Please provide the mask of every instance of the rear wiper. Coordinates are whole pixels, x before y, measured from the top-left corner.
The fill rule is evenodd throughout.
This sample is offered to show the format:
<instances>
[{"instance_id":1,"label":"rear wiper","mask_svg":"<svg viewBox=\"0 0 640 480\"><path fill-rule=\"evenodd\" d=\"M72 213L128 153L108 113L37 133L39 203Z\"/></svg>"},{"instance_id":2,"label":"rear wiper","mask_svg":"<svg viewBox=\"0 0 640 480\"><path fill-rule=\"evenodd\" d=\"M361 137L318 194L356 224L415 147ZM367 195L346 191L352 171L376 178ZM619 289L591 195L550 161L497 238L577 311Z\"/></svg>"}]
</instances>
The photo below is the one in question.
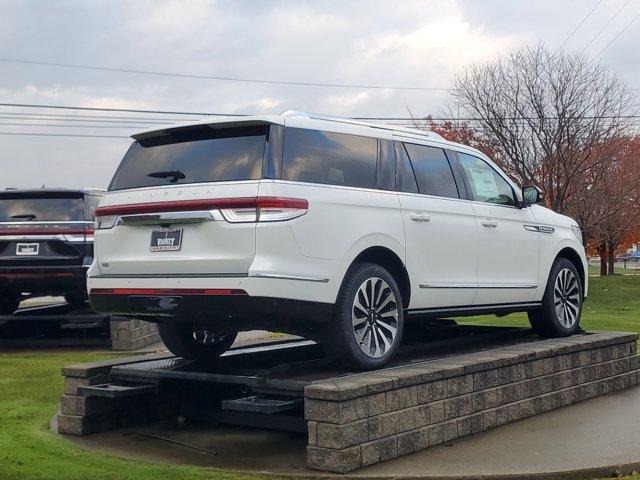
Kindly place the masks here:
<instances>
[{"instance_id":1,"label":"rear wiper","mask_svg":"<svg viewBox=\"0 0 640 480\"><path fill-rule=\"evenodd\" d=\"M12 215L11 218L18 219L25 219L29 221L33 221L37 218L36 215L32 214L20 214L16 215Z\"/></svg>"},{"instance_id":2,"label":"rear wiper","mask_svg":"<svg viewBox=\"0 0 640 480\"><path fill-rule=\"evenodd\" d=\"M165 178L170 179L170 183L176 183L178 180L186 178L185 174L179 170L173 170L171 171L162 171L152 172L146 175L152 178Z\"/></svg>"}]
</instances>

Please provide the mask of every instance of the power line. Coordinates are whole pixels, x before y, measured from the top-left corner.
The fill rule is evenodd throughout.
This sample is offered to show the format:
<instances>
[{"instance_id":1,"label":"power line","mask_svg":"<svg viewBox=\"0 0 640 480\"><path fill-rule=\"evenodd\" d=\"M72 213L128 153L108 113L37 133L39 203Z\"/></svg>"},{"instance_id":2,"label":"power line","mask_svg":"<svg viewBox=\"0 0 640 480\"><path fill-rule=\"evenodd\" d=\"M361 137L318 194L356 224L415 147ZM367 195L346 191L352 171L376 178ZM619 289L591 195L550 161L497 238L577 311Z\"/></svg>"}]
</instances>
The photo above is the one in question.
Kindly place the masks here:
<instances>
[{"instance_id":1,"label":"power line","mask_svg":"<svg viewBox=\"0 0 640 480\"><path fill-rule=\"evenodd\" d=\"M34 127L39 127L62 128L99 128L132 129L141 129L142 127L138 125L82 125L60 124L29 123L1 122L0 121L0 126L11 126Z\"/></svg>"},{"instance_id":2,"label":"power line","mask_svg":"<svg viewBox=\"0 0 640 480\"><path fill-rule=\"evenodd\" d=\"M606 44L604 48L599 51L594 57L598 57L605 51L634 23L640 16L640 14L638 14L608 43Z\"/></svg>"},{"instance_id":3,"label":"power line","mask_svg":"<svg viewBox=\"0 0 640 480\"><path fill-rule=\"evenodd\" d=\"M585 46L580 52L582 54L600 35L617 17L622 11L631 1L632 0L627 0L620 8L609 20L596 34Z\"/></svg>"},{"instance_id":4,"label":"power line","mask_svg":"<svg viewBox=\"0 0 640 480\"><path fill-rule=\"evenodd\" d=\"M0 111L0 115L26 116L49 117L66 117L74 119L94 119L98 120L103 119L116 119L132 121L135 120L158 121L166 121L170 122L183 121L197 121L201 118L195 119L166 118L152 117L122 116L100 115L69 114L59 113L48 113L26 112Z\"/></svg>"},{"instance_id":5,"label":"power line","mask_svg":"<svg viewBox=\"0 0 640 480\"><path fill-rule=\"evenodd\" d=\"M35 132L31 133L27 132L0 132L0 135L7 136L33 136L56 137L68 137L91 138L109 138L113 139L117 138L122 139L130 139L130 137L126 136L103 135L81 134L72 134L50 133L45 133Z\"/></svg>"},{"instance_id":6,"label":"power line","mask_svg":"<svg viewBox=\"0 0 640 480\"><path fill-rule=\"evenodd\" d=\"M31 60L8 58L0 58L0 62L46 66L65 68L115 72L122 73L198 79L203 79L220 81L250 83L259 84L270 84L294 86L303 86L335 88L349 88L393 90L444 92L452 91L448 88L435 87L401 86L381 85L359 84L325 83L293 81L269 80L250 78L188 74L119 68L77 64L50 62Z\"/></svg>"},{"instance_id":7,"label":"power line","mask_svg":"<svg viewBox=\"0 0 640 480\"><path fill-rule=\"evenodd\" d=\"M604 0L599 0L594 6L581 21L575 28L565 39L559 48L562 49L569 40L585 22L602 2Z\"/></svg>"},{"instance_id":8,"label":"power line","mask_svg":"<svg viewBox=\"0 0 640 480\"><path fill-rule=\"evenodd\" d=\"M16 120L25 121L29 120L42 121L82 122L87 123L115 123L119 124L126 123L132 123L144 125L168 125L172 122L147 121L131 120L105 120L77 118L60 118L26 117L21 117L7 116L3 115L3 112L0 112L0 119L7 120ZM174 122L183 122L187 120L176 120Z\"/></svg>"},{"instance_id":9,"label":"power line","mask_svg":"<svg viewBox=\"0 0 640 480\"><path fill-rule=\"evenodd\" d=\"M106 108L100 107L88 107L66 106L56 105L34 104L10 103L0 103L0 106L9 107L34 108L53 109L92 111L119 112L153 114L178 115L218 116L222 117L226 116L233 117L239 117L248 116L248 114L220 113L192 112L168 111L153 110L131 109Z\"/></svg>"},{"instance_id":10,"label":"power line","mask_svg":"<svg viewBox=\"0 0 640 480\"><path fill-rule=\"evenodd\" d=\"M52 105L34 104L0 103L1 106L28 108L78 110L117 112L156 114L192 115L205 117L195 121L206 120L206 117L222 117L228 116L235 117L243 117L250 116L250 114L232 114L200 112L164 111L156 110L125 109ZM394 120L403 121L426 121L430 120L445 121L481 121L484 119L480 117L412 117L400 116L394 117L372 116L361 116L359 117L345 117L353 120L374 121L389 121ZM624 119L640 118L640 115L634 115L612 116L601 115L593 116L586 115L573 117L577 119L593 119L598 118L603 119L626 118ZM507 120L530 120L537 119L539 117L515 116L504 118ZM559 118L554 116L550 116L545 118L551 120ZM188 121L185 119L169 119L172 121ZM67 117L72 117L75 115L67 115Z\"/></svg>"}]
</instances>

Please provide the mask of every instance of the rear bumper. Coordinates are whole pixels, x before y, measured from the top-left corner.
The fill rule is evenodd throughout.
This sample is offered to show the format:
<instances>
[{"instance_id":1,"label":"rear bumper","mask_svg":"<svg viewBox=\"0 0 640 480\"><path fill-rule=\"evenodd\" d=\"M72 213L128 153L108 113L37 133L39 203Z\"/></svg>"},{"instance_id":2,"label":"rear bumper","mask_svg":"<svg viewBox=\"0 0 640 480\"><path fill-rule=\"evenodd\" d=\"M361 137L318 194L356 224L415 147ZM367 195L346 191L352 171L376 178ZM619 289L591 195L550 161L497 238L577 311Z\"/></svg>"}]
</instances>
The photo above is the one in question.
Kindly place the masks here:
<instances>
[{"instance_id":1,"label":"rear bumper","mask_svg":"<svg viewBox=\"0 0 640 480\"><path fill-rule=\"evenodd\" d=\"M87 266L35 266L7 267L0 267L0 288L13 288L19 291L34 293L63 293L69 290L86 289L86 278Z\"/></svg>"},{"instance_id":2,"label":"rear bumper","mask_svg":"<svg viewBox=\"0 0 640 480\"><path fill-rule=\"evenodd\" d=\"M256 297L240 293L235 289L230 295L225 292L210 294L207 290L181 289L164 290L154 289L132 289L129 294L125 289L114 291L93 289L89 296L92 308L96 312L140 317L150 321L173 321L221 325L233 330L263 329L296 333L330 321L333 313L333 304L271 297Z\"/></svg>"}]
</instances>

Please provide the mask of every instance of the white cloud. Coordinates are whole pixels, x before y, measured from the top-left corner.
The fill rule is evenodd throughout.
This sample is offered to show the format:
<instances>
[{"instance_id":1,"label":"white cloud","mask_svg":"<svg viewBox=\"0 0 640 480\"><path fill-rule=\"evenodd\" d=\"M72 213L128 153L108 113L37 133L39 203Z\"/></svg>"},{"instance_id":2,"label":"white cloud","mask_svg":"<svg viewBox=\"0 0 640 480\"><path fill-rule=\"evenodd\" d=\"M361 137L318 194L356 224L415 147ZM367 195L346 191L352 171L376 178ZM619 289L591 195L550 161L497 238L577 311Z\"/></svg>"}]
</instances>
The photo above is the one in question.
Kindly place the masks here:
<instances>
[{"instance_id":1,"label":"white cloud","mask_svg":"<svg viewBox=\"0 0 640 480\"><path fill-rule=\"evenodd\" d=\"M587 8L581 2L525 0L514 2L499 0L406 0L399 2L364 0L271 1L193 0L135 1L113 0L107 3L27 0L18 3L0 0L0 56L193 74L312 82L447 87L453 75L468 63L491 58L524 41L544 40L552 46L559 45ZM227 82L8 64L0 62L0 101L141 109L241 113L277 113L288 108L331 114L361 116L406 115L406 105L418 116L438 111L448 98L444 92L320 88ZM105 185L129 142L125 139L86 139L0 136L1 185L33 186L46 185ZM640 66L632 59L640 23L625 33L607 52L604 61L615 60L622 76L640 84ZM615 0L605 0L590 22L572 38L570 48L580 48L619 6ZM133 130L81 129L82 133L129 135ZM18 131L69 131L74 129L58 128L11 127ZM612 29L601 36L609 40L617 32ZM0 125L0 132L10 127Z\"/></svg>"}]
</instances>

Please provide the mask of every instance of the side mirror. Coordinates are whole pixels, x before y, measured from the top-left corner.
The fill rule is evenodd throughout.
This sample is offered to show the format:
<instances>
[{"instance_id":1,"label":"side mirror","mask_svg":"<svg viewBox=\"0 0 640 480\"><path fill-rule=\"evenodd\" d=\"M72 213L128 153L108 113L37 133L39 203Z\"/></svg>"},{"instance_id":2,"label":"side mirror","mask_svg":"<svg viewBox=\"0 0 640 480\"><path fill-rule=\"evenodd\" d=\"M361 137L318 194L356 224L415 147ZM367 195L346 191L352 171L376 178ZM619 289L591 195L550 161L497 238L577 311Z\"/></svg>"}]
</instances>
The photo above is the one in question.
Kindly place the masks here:
<instances>
[{"instance_id":1,"label":"side mirror","mask_svg":"<svg viewBox=\"0 0 640 480\"><path fill-rule=\"evenodd\" d=\"M532 205L541 203L544 197L541 189L535 186L526 186L522 188L522 197L523 199L522 206L525 207Z\"/></svg>"}]
</instances>

